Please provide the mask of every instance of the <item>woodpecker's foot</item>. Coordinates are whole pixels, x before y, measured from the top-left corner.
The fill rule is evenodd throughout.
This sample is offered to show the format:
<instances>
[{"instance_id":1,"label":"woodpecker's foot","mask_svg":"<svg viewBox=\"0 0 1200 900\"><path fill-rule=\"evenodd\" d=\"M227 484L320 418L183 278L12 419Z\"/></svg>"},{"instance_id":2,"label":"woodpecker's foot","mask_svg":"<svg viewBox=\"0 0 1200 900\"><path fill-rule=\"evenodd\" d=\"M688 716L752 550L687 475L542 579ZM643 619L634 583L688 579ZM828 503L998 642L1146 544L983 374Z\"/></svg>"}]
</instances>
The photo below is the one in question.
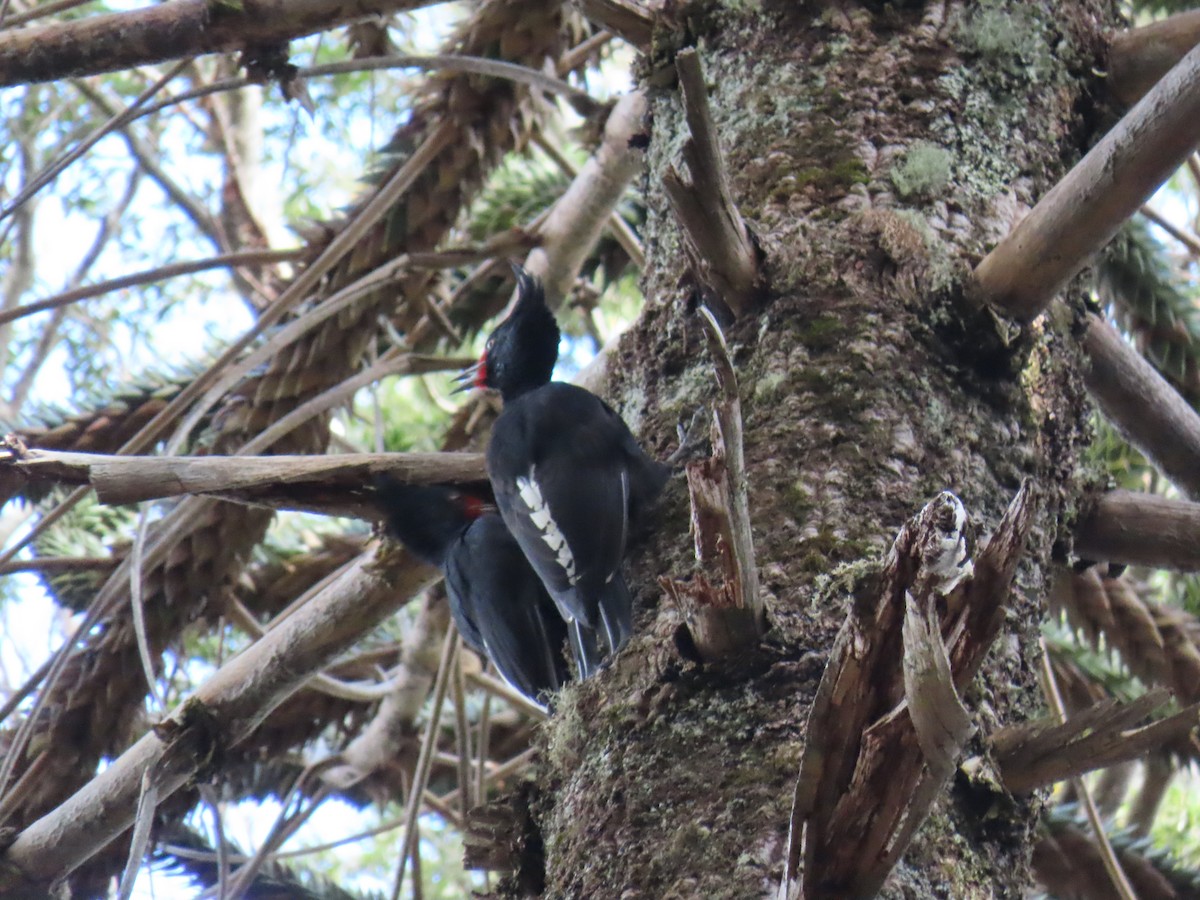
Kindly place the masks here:
<instances>
[{"instance_id":1,"label":"woodpecker's foot","mask_svg":"<svg viewBox=\"0 0 1200 900\"><path fill-rule=\"evenodd\" d=\"M674 468L681 468L688 462L710 455L711 451L710 431L711 413L707 407L700 407L694 412L690 421L685 428L682 419L677 425L677 431L679 446L665 461Z\"/></svg>"}]
</instances>

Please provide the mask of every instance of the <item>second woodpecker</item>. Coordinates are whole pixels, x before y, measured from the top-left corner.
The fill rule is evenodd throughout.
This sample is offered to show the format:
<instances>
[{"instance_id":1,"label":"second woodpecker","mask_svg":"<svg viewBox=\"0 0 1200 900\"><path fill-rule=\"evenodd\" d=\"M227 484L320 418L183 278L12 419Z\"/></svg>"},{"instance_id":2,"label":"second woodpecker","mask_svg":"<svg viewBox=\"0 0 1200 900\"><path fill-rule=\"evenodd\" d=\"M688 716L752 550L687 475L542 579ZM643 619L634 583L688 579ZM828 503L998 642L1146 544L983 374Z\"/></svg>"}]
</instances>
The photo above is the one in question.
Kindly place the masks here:
<instances>
[{"instance_id":1,"label":"second woodpecker","mask_svg":"<svg viewBox=\"0 0 1200 900\"><path fill-rule=\"evenodd\" d=\"M451 614L466 645L492 661L505 680L531 699L544 704L569 678L563 650L567 630L561 617L498 515L486 511L478 499L444 487L403 485L385 477L376 481L376 491L387 518L388 531L421 560L444 571Z\"/></svg>"},{"instance_id":2,"label":"second woodpecker","mask_svg":"<svg viewBox=\"0 0 1200 900\"><path fill-rule=\"evenodd\" d=\"M565 619L576 625L571 632L575 655L587 659L585 678L595 667L603 650L586 646L589 630L596 629L610 653L625 645L632 631L631 600L621 570L631 526L659 494L671 470L644 453L620 416L599 398L581 387L551 380L561 336L553 314L546 305L541 281L515 265L518 281L518 301L509 317L492 333L476 371L476 385L497 389L505 402L487 449L487 469L502 517Z\"/></svg>"}]
</instances>

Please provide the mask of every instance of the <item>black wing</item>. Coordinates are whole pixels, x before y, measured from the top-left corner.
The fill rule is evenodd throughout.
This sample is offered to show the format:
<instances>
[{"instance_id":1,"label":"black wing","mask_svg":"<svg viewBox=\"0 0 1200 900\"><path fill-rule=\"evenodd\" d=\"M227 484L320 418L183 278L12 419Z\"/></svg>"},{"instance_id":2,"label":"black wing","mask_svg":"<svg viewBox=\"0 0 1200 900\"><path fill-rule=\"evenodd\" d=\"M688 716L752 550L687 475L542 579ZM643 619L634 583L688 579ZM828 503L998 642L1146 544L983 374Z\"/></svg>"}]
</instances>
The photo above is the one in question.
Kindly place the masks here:
<instances>
[{"instance_id":1,"label":"black wing","mask_svg":"<svg viewBox=\"0 0 1200 900\"><path fill-rule=\"evenodd\" d=\"M447 579L460 598L460 608L469 609L469 620L475 627L483 650L503 676L521 692L535 699L548 692L557 690L569 676L563 650L568 628L500 517L493 514L481 517L473 523L448 562Z\"/></svg>"}]
</instances>

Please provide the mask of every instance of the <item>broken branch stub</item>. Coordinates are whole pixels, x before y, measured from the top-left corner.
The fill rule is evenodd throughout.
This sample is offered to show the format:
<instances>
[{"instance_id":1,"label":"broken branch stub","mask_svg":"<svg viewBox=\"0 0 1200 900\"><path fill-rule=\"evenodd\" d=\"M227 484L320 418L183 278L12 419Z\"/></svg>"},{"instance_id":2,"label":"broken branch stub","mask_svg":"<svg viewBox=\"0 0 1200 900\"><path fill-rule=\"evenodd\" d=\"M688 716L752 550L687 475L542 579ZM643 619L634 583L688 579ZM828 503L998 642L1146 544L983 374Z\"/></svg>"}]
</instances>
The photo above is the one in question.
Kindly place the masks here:
<instances>
[{"instance_id":1,"label":"broken branch stub","mask_svg":"<svg viewBox=\"0 0 1200 900\"><path fill-rule=\"evenodd\" d=\"M1005 728L992 735L993 756L1005 788L1014 793L1024 793L1098 769L1141 758L1153 751L1171 747L1184 740L1197 724L1200 705L1192 705L1179 712L1135 727L1170 700L1170 691L1159 687L1129 702L1103 701L1073 714L1063 723L1056 714Z\"/></svg>"},{"instance_id":2,"label":"broken branch stub","mask_svg":"<svg viewBox=\"0 0 1200 900\"><path fill-rule=\"evenodd\" d=\"M784 900L874 896L908 845L950 776L973 727L959 694L998 631L1015 566L1031 524L1031 491L1023 486L975 563L966 557L965 511L955 495L944 492L901 528L878 574L860 581L849 614L836 641L809 715L805 748L795 789L784 876L779 895Z\"/></svg>"},{"instance_id":3,"label":"broken branch stub","mask_svg":"<svg viewBox=\"0 0 1200 900\"><path fill-rule=\"evenodd\" d=\"M765 627L749 513L748 484L745 468L741 413L736 376L721 330L708 309L699 310L714 363L721 395L713 407L713 449L710 458L687 463L686 469L691 509L691 524L697 560L720 574L714 583L701 572L688 583L662 579L664 590L683 612L697 651L704 660L715 660L757 645Z\"/></svg>"}]
</instances>

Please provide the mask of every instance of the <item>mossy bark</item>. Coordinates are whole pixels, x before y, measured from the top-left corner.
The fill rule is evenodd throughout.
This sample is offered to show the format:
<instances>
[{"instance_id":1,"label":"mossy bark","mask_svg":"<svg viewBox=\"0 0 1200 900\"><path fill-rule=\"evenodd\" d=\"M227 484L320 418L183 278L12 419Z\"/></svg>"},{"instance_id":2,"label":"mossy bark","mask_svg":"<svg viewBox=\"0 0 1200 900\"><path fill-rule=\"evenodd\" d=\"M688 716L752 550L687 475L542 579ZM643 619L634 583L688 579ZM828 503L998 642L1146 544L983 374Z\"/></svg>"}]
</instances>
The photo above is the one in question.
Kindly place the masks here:
<instances>
[{"instance_id":1,"label":"mossy bark","mask_svg":"<svg viewBox=\"0 0 1200 900\"><path fill-rule=\"evenodd\" d=\"M970 751L980 754L995 727L1027 718L1039 707L1037 637L1051 557L1072 514L1075 469L1086 409L1072 337L1043 320L1023 330L967 305L960 290L973 264L1083 152L1100 129L1095 72L1102 31L1117 24L1110 0L1006 3L730 3L692 6L683 42L700 48L737 203L762 245L771 285L766 305L727 330L742 389L753 521L762 584L772 628L759 652L723 665L701 667L681 656L675 638L681 616L658 594L657 575L685 578L694 570L683 478L670 485L650 533L635 546L629 567L639 609L637 637L610 670L561 696L529 794L545 854L545 896L598 898L742 898L772 895L780 880L790 804L808 708L856 579L879 560L902 522L943 488L961 497L979 535L989 533L1023 480L1035 481L1041 508L1013 596L1007 626L965 699L979 729ZM647 444L664 454L679 420L713 398L715 389L702 338L687 313L686 261L659 183L663 168L677 159L684 126L678 95L662 86L651 88L647 309L611 364L608 395ZM891 897L1020 897L1025 889L1038 800L1009 798L959 776L952 783L883 891ZM664 48L656 70L644 73L648 84L661 85L671 65ZM1085 293L1079 281L1063 300L1078 309Z\"/></svg>"}]
</instances>

